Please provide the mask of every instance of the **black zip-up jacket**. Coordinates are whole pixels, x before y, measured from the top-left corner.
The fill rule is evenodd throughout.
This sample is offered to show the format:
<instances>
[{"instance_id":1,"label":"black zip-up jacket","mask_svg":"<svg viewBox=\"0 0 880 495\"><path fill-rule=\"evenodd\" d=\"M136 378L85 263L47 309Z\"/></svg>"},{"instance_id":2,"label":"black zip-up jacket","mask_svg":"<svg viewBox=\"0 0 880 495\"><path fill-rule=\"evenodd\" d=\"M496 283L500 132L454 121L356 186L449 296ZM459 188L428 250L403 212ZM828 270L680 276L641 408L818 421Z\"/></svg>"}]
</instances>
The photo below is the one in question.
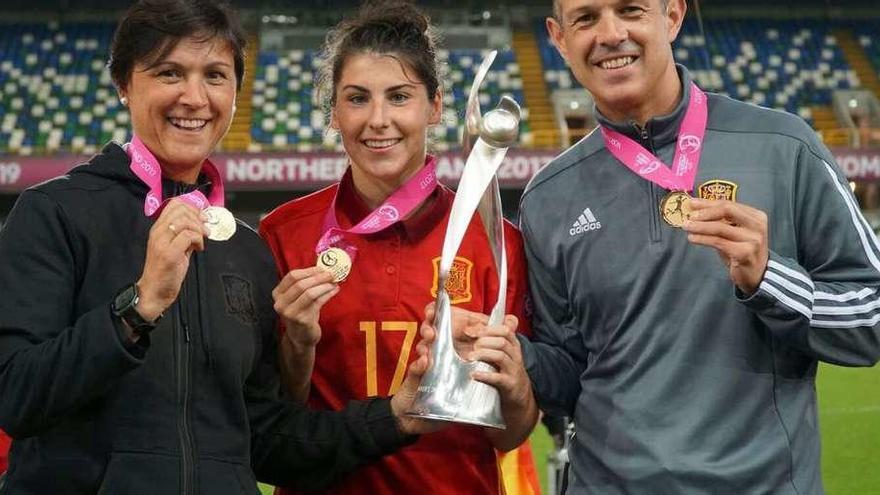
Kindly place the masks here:
<instances>
[{"instance_id":1,"label":"black zip-up jacket","mask_svg":"<svg viewBox=\"0 0 880 495\"><path fill-rule=\"evenodd\" d=\"M0 235L0 427L14 437L4 494L258 494L255 478L269 483L310 488L324 487L355 467L383 455L412 440L399 433L387 399L352 403L341 412L313 411L283 400L277 365L277 322L270 295L278 277L269 251L255 232L241 224L233 238L224 242L206 241L206 251L194 253L179 296L149 337L126 346L120 321L111 313L111 301L118 290L141 277L151 221L142 211L147 187L130 171L128 154L117 144L108 144L100 154L68 174L23 192ZM181 192L181 185L165 184L172 194Z\"/></svg>"}]
</instances>

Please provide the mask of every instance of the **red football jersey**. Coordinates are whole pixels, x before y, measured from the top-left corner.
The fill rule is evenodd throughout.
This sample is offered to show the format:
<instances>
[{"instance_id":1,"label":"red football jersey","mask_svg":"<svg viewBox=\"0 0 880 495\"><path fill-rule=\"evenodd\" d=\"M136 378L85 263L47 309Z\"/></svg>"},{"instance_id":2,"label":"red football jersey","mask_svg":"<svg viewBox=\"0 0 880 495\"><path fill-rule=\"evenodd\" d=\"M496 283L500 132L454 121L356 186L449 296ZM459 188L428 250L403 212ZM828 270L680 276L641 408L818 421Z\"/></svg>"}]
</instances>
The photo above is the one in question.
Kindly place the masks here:
<instances>
[{"instance_id":1,"label":"red football jersey","mask_svg":"<svg viewBox=\"0 0 880 495\"><path fill-rule=\"evenodd\" d=\"M0 429L0 473L5 472L8 466L8 451L10 447L11 443L11 439Z\"/></svg>"},{"instance_id":2,"label":"red football jersey","mask_svg":"<svg viewBox=\"0 0 880 495\"><path fill-rule=\"evenodd\" d=\"M358 249L353 266L339 293L323 306L320 317L322 335L316 353L309 404L316 408L341 409L349 400L392 395L402 383L407 366L417 356L414 350L425 306L435 299L441 250L454 192L439 185L417 213L381 232L362 237L346 236L346 240ZM353 473L326 494L399 494L430 493L454 495L503 493L495 451L482 428L457 424L437 433L423 435L418 442ZM324 218L338 189L336 216L341 228L349 229L369 213L347 173L341 183L282 205L261 222L260 231L274 253L280 273L316 265L315 247L321 235ZM475 214L459 250L446 288L454 305L488 314L495 303L497 276L488 240L480 219ZM526 271L521 237L517 229L505 221L508 274L507 312L520 317L520 331L530 332L525 315ZM282 489L283 495L296 492Z\"/></svg>"}]
</instances>

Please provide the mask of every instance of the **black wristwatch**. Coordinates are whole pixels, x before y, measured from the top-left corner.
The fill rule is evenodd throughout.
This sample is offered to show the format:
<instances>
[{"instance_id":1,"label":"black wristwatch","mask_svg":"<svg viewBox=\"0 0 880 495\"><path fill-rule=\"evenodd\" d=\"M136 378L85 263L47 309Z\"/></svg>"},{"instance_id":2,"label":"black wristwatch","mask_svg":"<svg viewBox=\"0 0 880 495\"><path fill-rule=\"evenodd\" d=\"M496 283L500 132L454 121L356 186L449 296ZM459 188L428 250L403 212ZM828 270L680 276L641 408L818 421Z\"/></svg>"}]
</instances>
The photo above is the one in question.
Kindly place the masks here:
<instances>
[{"instance_id":1,"label":"black wristwatch","mask_svg":"<svg viewBox=\"0 0 880 495\"><path fill-rule=\"evenodd\" d=\"M132 283L119 291L115 297L112 304L112 311L114 315L122 319L132 330L138 337L148 333L155 328L162 316L161 314L152 322L146 320L137 312L136 307L139 301L139 292L136 284Z\"/></svg>"}]
</instances>

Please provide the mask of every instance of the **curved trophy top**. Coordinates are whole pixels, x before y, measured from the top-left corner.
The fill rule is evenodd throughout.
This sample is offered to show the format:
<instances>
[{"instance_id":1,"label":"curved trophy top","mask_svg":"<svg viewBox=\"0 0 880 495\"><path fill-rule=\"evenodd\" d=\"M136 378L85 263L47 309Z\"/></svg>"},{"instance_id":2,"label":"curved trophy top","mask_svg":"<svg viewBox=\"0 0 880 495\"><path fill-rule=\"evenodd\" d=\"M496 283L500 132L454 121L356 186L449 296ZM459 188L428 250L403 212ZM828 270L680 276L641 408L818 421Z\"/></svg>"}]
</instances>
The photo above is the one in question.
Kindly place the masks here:
<instances>
[{"instance_id":1,"label":"curved trophy top","mask_svg":"<svg viewBox=\"0 0 880 495\"><path fill-rule=\"evenodd\" d=\"M518 137L521 112L519 105L511 98L507 96L503 96L497 107L486 114L481 121L480 132L480 138L491 146L499 148L506 148L514 144Z\"/></svg>"},{"instance_id":2,"label":"curved trophy top","mask_svg":"<svg viewBox=\"0 0 880 495\"><path fill-rule=\"evenodd\" d=\"M477 139L480 135L480 129L482 117L480 108L479 97L479 91L497 54L497 50L492 50L483 61L477 71L471 89L468 99L465 116L465 125L462 138L462 148L465 156L469 155L472 148Z\"/></svg>"}]
</instances>

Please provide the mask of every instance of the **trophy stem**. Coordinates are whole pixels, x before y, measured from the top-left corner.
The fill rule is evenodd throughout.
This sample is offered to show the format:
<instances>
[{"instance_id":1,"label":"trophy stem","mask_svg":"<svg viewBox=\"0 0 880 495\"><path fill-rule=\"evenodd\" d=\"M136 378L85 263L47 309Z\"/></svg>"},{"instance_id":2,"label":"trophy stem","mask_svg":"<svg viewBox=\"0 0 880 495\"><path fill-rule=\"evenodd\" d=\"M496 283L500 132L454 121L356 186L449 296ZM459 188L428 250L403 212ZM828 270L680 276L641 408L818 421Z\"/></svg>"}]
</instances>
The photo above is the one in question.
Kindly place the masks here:
<instances>
[{"instance_id":1,"label":"trophy stem","mask_svg":"<svg viewBox=\"0 0 880 495\"><path fill-rule=\"evenodd\" d=\"M489 325L498 325L503 322L507 290L507 264L504 239L503 214L499 187L497 176L493 177L488 187L483 195L477 208L478 212L487 235L495 264L499 282L498 296L489 317Z\"/></svg>"}]
</instances>

